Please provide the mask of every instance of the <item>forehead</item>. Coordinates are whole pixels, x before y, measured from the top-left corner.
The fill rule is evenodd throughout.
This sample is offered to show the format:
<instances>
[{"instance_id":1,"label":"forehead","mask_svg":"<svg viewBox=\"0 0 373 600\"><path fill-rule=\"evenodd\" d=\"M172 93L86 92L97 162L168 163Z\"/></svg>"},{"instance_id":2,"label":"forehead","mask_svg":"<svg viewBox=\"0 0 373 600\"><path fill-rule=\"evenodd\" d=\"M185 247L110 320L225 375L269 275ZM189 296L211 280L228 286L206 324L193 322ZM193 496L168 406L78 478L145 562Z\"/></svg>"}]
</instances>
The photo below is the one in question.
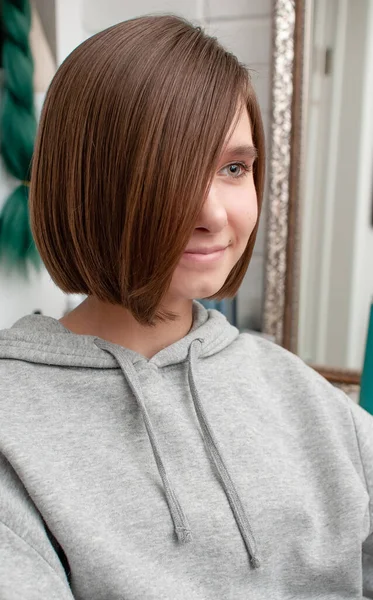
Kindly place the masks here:
<instances>
[{"instance_id":1,"label":"forehead","mask_svg":"<svg viewBox=\"0 0 373 600\"><path fill-rule=\"evenodd\" d=\"M252 130L250 121L248 113L246 106L241 105L238 110L237 110L231 126L227 134L224 145L225 148L244 144L253 144L252 135Z\"/></svg>"}]
</instances>

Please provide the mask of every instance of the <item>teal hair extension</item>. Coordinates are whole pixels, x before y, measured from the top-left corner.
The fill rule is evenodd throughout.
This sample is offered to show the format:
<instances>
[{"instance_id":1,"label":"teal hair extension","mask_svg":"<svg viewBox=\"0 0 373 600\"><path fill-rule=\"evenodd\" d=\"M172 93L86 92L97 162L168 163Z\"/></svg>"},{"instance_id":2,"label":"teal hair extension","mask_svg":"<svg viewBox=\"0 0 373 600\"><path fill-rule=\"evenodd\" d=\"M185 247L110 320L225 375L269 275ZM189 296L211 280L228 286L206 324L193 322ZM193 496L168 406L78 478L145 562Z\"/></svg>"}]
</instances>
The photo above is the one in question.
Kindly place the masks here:
<instances>
[{"instance_id":1,"label":"teal hair extension","mask_svg":"<svg viewBox=\"0 0 373 600\"><path fill-rule=\"evenodd\" d=\"M40 259L31 233L28 203L30 169L37 125L34 108L33 73L33 60L29 43L29 36L31 25L31 8L29 0L3 0L1 24L3 44L2 49L2 64L4 72L4 85L0 119L0 129L1 133L0 152L7 171L21 183L7 198L0 216L0 260L8 270L16 269L26 275L29 265L40 266Z\"/></svg>"}]
</instances>

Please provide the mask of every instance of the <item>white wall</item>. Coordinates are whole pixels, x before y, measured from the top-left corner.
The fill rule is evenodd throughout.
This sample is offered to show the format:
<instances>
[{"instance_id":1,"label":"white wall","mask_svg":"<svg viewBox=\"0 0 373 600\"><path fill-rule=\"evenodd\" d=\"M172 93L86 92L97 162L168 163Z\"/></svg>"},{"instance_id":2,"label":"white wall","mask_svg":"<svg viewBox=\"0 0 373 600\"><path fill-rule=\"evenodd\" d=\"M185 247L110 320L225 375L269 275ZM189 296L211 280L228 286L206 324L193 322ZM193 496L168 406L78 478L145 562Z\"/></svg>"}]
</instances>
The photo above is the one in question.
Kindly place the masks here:
<instances>
[{"instance_id":1,"label":"white wall","mask_svg":"<svg viewBox=\"0 0 373 600\"><path fill-rule=\"evenodd\" d=\"M119 0L54 0L54 10L45 10L45 0L35 0L46 29L47 37L54 48L58 65L81 42L94 33L116 22L151 12L173 12L201 24L237 55L240 60L253 70L253 80L258 93L266 128L268 132L270 51L271 39L271 0L138 0L134 2ZM57 317L61 314L66 304L66 298L52 283L45 272L40 276L34 275L28 284L17 277L7 278L0 270L0 328L8 326L19 317L36 309L42 309L45 314ZM265 218L263 218L253 259L239 295L238 311L239 325L260 329L263 292L264 237ZM0 207L6 195L15 183L5 179L4 174L0 172Z\"/></svg>"},{"instance_id":2,"label":"white wall","mask_svg":"<svg viewBox=\"0 0 373 600\"><path fill-rule=\"evenodd\" d=\"M56 23L55 2L52 0L33 0L33 4L37 11L41 20L42 26L47 38L49 46L53 55L54 59L56 59L56 30L55 21Z\"/></svg>"}]
</instances>

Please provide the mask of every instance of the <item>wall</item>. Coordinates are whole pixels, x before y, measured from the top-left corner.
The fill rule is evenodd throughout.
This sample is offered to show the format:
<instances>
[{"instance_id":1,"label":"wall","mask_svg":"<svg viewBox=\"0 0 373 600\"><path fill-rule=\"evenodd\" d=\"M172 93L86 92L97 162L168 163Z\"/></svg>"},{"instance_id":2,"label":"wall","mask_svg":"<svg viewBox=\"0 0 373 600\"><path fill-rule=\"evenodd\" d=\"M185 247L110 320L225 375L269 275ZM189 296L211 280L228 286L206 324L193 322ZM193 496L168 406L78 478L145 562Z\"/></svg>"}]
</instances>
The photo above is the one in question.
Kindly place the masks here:
<instances>
[{"instance_id":1,"label":"wall","mask_svg":"<svg viewBox=\"0 0 373 600\"><path fill-rule=\"evenodd\" d=\"M56 40L56 11L55 2L50 0L33 0L33 4L36 8L41 20L42 25L48 41L49 46L55 59L57 55Z\"/></svg>"},{"instance_id":2,"label":"wall","mask_svg":"<svg viewBox=\"0 0 373 600\"><path fill-rule=\"evenodd\" d=\"M118 0L54 0L54 11L49 7L45 12L45 0L35 0L39 11L43 12L42 19L49 40L54 50L58 65L82 41L94 33L119 21L150 12L172 12L183 16L204 26L208 32L215 36L232 51L252 70L252 78L258 93L263 115L266 133L269 125L269 83L271 35L271 0L139 0L135 3ZM45 313L56 317L61 311L67 300L56 290L45 273L40 278L36 277L27 284L21 281L4 279L4 274L0 272L0 328L7 326L17 318L35 308L42 308ZM264 213L251 265L240 290L238 301L238 318L240 326L260 329L263 291L264 241L265 215ZM4 181L0 172L0 206L4 192Z\"/></svg>"}]
</instances>

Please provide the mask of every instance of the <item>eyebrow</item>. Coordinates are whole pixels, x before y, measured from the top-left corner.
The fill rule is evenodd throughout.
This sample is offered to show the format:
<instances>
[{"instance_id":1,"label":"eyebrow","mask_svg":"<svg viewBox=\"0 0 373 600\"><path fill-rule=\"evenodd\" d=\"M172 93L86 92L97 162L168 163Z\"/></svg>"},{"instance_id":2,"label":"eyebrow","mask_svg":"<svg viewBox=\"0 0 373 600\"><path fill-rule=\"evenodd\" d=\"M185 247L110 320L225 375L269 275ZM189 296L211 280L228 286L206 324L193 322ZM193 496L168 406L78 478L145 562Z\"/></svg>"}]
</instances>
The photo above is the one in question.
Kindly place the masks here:
<instances>
[{"instance_id":1,"label":"eyebrow","mask_svg":"<svg viewBox=\"0 0 373 600\"><path fill-rule=\"evenodd\" d=\"M225 148L222 153L222 157L225 160L229 160L239 158L256 159L258 155L257 149L252 145L240 145L236 146L233 146Z\"/></svg>"}]
</instances>

